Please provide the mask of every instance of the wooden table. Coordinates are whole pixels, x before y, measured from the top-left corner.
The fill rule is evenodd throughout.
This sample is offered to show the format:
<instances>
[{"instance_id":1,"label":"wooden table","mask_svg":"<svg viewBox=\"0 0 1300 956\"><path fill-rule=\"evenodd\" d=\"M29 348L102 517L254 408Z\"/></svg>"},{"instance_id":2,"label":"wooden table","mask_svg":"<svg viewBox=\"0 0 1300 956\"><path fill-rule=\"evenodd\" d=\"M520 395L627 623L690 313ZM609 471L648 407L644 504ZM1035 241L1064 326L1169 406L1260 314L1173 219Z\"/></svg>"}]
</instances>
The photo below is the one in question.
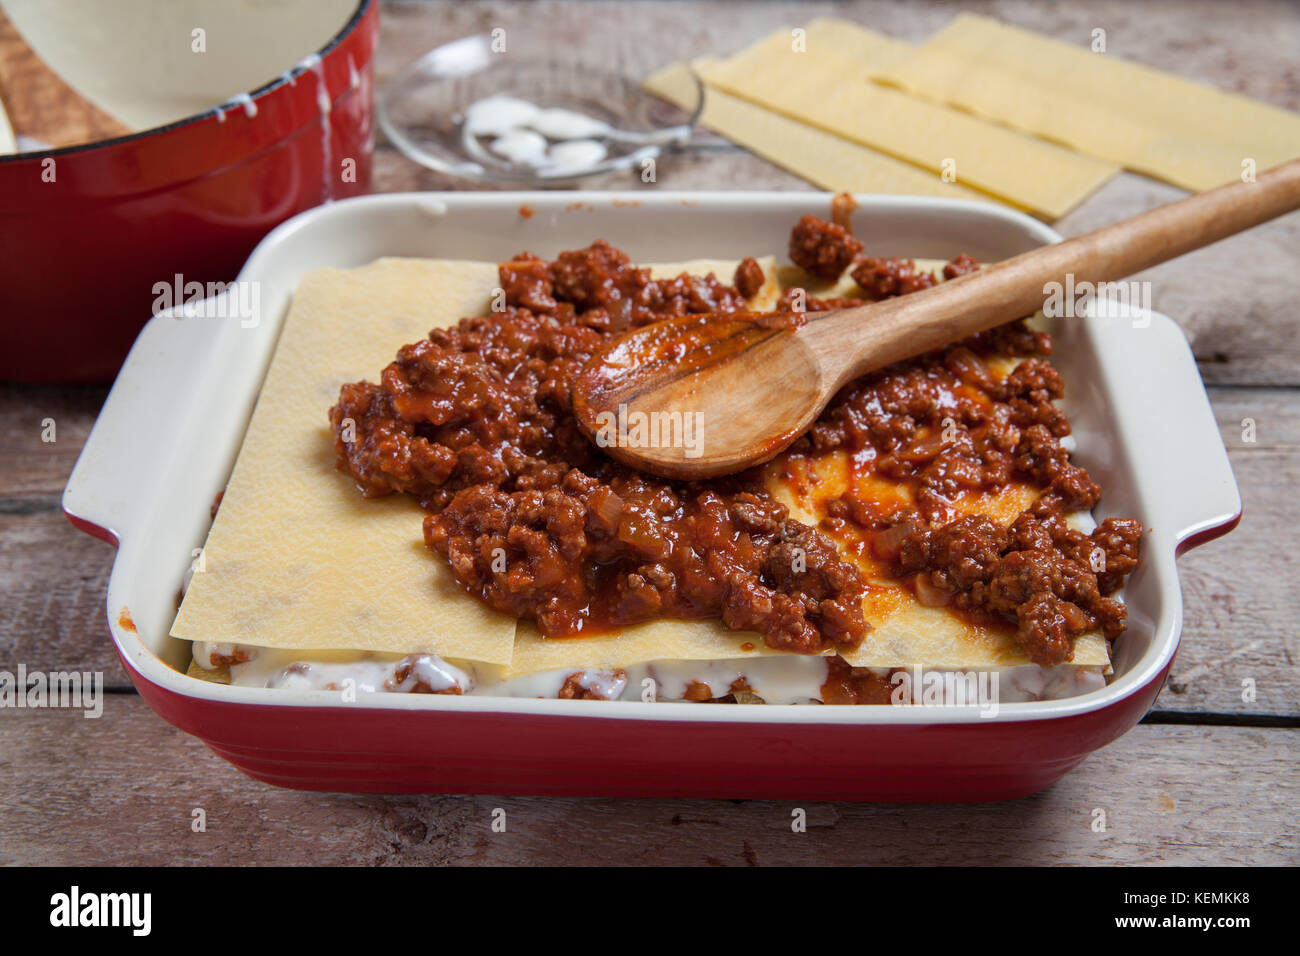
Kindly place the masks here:
<instances>
[{"instance_id":1,"label":"wooden table","mask_svg":"<svg viewBox=\"0 0 1300 956\"><path fill-rule=\"evenodd\" d=\"M1150 272L1156 308L1179 320L1193 343L1246 504L1240 529L1181 560L1186 612L1181 651L1167 687L1143 724L1084 763L1050 791L1012 803L974 806L809 805L807 833L791 833L789 805L756 801L600 800L486 797L394 797L305 794L276 789L249 779L155 716L133 691L110 645L103 602L113 551L70 527L59 512L60 492L107 389L0 385L0 668L101 670L111 690L102 720L58 710L0 710L0 863L795 863L1296 863L1298 672L1296 668L1297 491L1300 481L1300 336L1295 334L1300 215L1292 216ZM435 43L502 25L509 31L541 31L579 56L639 74L684 56L728 52L776 28L827 14L845 16L903 38L920 40L951 18L956 8L942 3L879 4L405 3L385 7L378 81ZM979 11L1080 44L1100 25L1114 53L1300 111L1300 12L1281 1L1130 3L1108 0L1080 9L993 2L971 5ZM807 184L742 151L725 150L661 161L657 189L809 189ZM1056 226L1069 235L1177 197L1177 189L1123 174ZM376 164L376 190L465 188L414 166L381 141ZM634 188L640 181L615 175L589 186ZM194 807L207 810L207 833L190 832ZM508 832L491 832L495 807L508 810ZM42 421L56 421L57 441L42 442ZM1090 827L1097 807L1106 810L1106 832ZM1243 441L1243 420L1254 419L1257 441ZM1256 699L1242 700L1245 678L1255 680Z\"/></svg>"}]
</instances>

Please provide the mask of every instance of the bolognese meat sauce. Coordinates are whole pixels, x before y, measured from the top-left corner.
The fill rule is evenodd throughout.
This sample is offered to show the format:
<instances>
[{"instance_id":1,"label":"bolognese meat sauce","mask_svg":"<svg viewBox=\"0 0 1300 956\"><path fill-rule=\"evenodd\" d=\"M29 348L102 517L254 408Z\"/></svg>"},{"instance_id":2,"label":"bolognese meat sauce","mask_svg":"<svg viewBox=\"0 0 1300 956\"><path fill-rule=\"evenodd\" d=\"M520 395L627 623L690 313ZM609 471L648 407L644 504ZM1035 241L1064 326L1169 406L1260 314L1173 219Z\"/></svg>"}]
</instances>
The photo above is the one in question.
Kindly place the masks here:
<instances>
[{"instance_id":1,"label":"bolognese meat sauce","mask_svg":"<svg viewBox=\"0 0 1300 956\"><path fill-rule=\"evenodd\" d=\"M749 480L681 484L644 476L602 455L581 435L570 411L572 378L608 336L640 324L687 314L743 311L748 299L713 276L655 280L612 246L600 241L581 251L562 253L553 264L525 254L499 266L506 311L465 320L402 349L377 384L347 384L331 413L340 465L368 496L411 493L429 513L423 528L427 545L448 559L459 581L497 610L535 621L546 636L571 635L663 616L720 618L733 628L759 631L771 647L804 653L857 646L865 633L861 577L821 532L789 518L786 508ZM739 281L751 286L762 278L746 268ZM805 557L788 561L796 546Z\"/></svg>"},{"instance_id":2,"label":"bolognese meat sauce","mask_svg":"<svg viewBox=\"0 0 1300 956\"><path fill-rule=\"evenodd\" d=\"M570 409L570 389L577 373L611 335L674 315L741 312L765 280L756 260L743 260L729 286L711 275L656 279L606 242L548 260L524 253L498 267L506 310L468 319L402 348L377 383L345 384L331 413L339 468L352 476L365 495L410 494L425 508L426 546L447 559L460 583L500 612L534 620L546 637L570 636L660 617L719 618L731 628L759 631L772 648L802 653L853 649L865 636L863 575L834 545L851 527L923 600L1014 629L1029 659L1045 665L1070 661L1074 637L1097 626L1111 639L1124 628L1124 606L1111 597L1137 562L1141 529L1136 521L1110 518L1089 535L1069 528L1064 514L1094 506L1101 491L1059 444L1070 428L1055 404L1063 385L1049 362L1050 339L1016 322L856 380L840 392L814 426L785 454L806 457L844 448L861 471L870 471L908 488L911 505L886 512L848 491L818 529L799 522L764 488L757 470L706 482L681 483L640 474L600 453L580 432ZM805 215L792 231L791 259L822 280L851 271L863 297L809 301L807 311L909 293L934 281L907 260L863 258L862 245L846 227ZM1010 527L957 507L966 493L1004 489L1013 481L1032 484L1041 494ZM973 271L979 264L962 255L943 269L947 279ZM1010 373L999 376L988 361L995 355L1024 358ZM791 311L789 291L776 308Z\"/></svg>"}]
</instances>

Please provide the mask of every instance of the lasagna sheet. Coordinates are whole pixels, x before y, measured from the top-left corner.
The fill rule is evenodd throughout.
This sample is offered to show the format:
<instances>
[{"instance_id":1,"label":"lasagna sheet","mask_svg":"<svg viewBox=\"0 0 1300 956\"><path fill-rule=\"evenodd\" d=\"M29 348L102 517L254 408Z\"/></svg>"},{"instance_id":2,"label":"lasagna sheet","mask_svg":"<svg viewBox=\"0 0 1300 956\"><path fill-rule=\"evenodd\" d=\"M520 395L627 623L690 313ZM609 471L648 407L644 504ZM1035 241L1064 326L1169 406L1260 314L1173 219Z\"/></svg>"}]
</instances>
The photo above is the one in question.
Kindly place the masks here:
<instances>
[{"instance_id":1,"label":"lasagna sheet","mask_svg":"<svg viewBox=\"0 0 1300 956\"><path fill-rule=\"evenodd\" d=\"M762 107L902 160L934 175L992 195L1038 215L1054 220L1065 214L1120 170L1115 164L1067 148L958 109L873 81L872 76L887 73L911 54L911 46L842 20L818 20L809 25L800 43L790 30L779 30L748 49L707 69L703 76L710 85Z\"/></svg>"},{"instance_id":2,"label":"lasagna sheet","mask_svg":"<svg viewBox=\"0 0 1300 956\"><path fill-rule=\"evenodd\" d=\"M876 80L1041 137L1193 191L1209 189L1241 178L1245 160L1253 160L1259 172L1300 155L1300 115L1126 61L1119 55L1045 37L982 17L964 13L923 45L892 61L872 63L870 73Z\"/></svg>"},{"instance_id":3,"label":"lasagna sheet","mask_svg":"<svg viewBox=\"0 0 1300 956\"><path fill-rule=\"evenodd\" d=\"M771 162L831 192L908 194L970 199L987 198L982 194L955 182L946 182L931 172L868 147L745 100L712 85L707 89L700 124ZM678 61L644 79L644 88L686 110L694 107L698 96L696 74L707 83L720 63L716 58L703 58L690 64Z\"/></svg>"}]
</instances>

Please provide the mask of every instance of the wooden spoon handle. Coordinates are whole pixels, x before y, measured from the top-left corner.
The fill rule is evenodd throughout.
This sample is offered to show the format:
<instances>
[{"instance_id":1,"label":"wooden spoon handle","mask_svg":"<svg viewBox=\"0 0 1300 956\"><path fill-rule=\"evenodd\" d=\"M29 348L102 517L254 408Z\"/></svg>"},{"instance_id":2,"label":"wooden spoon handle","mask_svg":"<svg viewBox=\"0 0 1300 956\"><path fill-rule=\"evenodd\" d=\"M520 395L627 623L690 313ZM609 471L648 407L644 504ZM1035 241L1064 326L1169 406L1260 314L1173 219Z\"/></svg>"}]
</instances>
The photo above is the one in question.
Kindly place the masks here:
<instances>
[{"instance_id":1,"label":"wooden spoon handle","mask_svg":"<svg viewBox=\"0 0 1300 956\"><path fill-rule=\"evenodd\" d=\"M1232 184L1170 204L1057 244L1045 246L920 292L857 309L828 313L825 321L810 321L804 331L807 345L819 355L823 368L837 386L856 376L1035 312L1045 304L1049 283L1062 282L1072 273L1075 284L1115 281L1300 208L1300 160L1294 160L1261 174L1256 182Z\"/></svg>"}]
</instances>

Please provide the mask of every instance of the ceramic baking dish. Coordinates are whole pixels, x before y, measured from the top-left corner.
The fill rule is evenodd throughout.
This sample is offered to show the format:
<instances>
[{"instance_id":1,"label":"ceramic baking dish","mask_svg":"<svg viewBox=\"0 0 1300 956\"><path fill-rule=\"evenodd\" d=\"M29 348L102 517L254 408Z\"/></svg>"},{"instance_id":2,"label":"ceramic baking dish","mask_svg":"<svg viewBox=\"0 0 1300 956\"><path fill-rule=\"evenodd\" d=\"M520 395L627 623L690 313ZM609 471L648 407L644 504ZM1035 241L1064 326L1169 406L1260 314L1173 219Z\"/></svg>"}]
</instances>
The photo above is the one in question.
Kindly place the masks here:
<instances>
[{"instance_id":1,"label":"ceramic baking dish","mask_svg":"<svg viewBox=\"0 0 1300 956\"><path fill-rule=\"evenodd\" d=\"M715 705L377 694L350 705L318 692L221 686L185 677L190 645L168 636L184 572L206 536L211 506L230 473L292 292L303 273L323 266L358 266L385 254L499 261L525 249L547 256L605 237L641 262L783 253L792 224L804 213L828 214L829 196L810 193L645 193L388 194L347 200L303 213L277 228L257 247L239 277L260 291L259 321L162 315L147 323L129 356L65 490L64 509L73 524L118 546L106 601L113 640L138 690L159 714L256 778L289 787L326 790L910 800L989 800L1035 793L1133 726L1154 703L1177 649L1183 613L1175 555L1234 527L1241 501L1193 357L1178 327L1165 315L1143 313L1139 319L1062 318L1052 327L1080 461L1106 489L1096 516L1138 516L1148 529L1142 564L1126 586L1131 625L1115 647L1113 681L1103 690L1065 700L1002 705L995 717L980 717L975 708ZM910 257L949 258L963 251L992 262L1060 238L1030 217L988 204L906 197L860 196L854 229L873 251Z\"/></svg>"}]
</instances>

